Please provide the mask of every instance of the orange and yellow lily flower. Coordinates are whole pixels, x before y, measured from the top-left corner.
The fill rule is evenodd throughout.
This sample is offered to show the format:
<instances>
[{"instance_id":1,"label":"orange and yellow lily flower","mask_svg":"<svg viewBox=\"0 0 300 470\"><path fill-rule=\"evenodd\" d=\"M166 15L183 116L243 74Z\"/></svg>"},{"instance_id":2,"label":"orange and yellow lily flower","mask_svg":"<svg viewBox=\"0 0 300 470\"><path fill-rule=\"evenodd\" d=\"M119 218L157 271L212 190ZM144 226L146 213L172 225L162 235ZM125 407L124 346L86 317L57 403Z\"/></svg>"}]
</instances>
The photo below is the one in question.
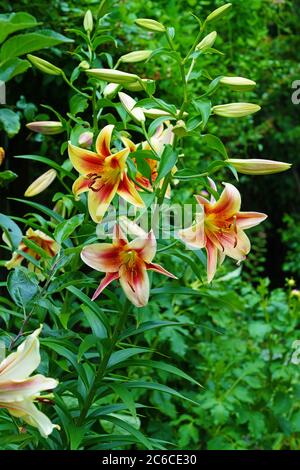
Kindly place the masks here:
<instances>
[{"instance_id":1,"label":"orange and yellow lily flower","mask_svg":"<svg viewBox=\"0 0 300 470\"><path fill-rule=\"evenodd\" d=\"M176 277L159 265L152 262L156 252L156 240L153 231L151 231L143 237L139 237L129 242L123 233L119 225L116 225L114 229L113 243L99 243L90 245L84 248L81 253L81 257L85 264L98 271L107 273L91 299L95 300L106 287L113 281L119 279L125 294L130 301L137 307L143 307L148 303L150 287L147 270L151 270L172 278L176 279Z\"/></svg>"},{"instance_id":2,"label":"orange and yellow lily flower","mask_svg":"<svg viewBox=\"0 0 300 470\"><path fill-rule=\"evenodd\" d=\"M149 144L147 141L142 142L141 145L142 150L152 150L151 147L156 151L159 156L162 154L165 145L173 143L174 138L173 127L169 124L165 129L163 124L157 127L155 134L151 138L151 146ZM151 176L151 182L147 177L143 175L138 171L134 179L143 187L148 190L152 191L153 189L152 185L155 181L158 174L158 170L159 160L148 158L144 159L148 164L150 168ZM136 144L126 137L123 137L122 140L124 145L130 149L130 152L134 152L138 150L138 144ZM170 192L171 190L169 185L166 195L166 197L170 197ZM176 169L175 166L171 173L175 173ZM163 178L160 182L160 187L163 183Z\"/></svg>"},{"instance_id":3,"label":"orange and yellow lily flower","mask_svg":"<svg viewBox=\"0 0 300 470\"><path fill-rule=\"evenodd\" d=\"M267 215L259 212L240 212L241 202L241 197L239 192L231 183L224 183L225 188L217 201L212 196L209 202L205 197L198 195L195 196L203 211L197 217L195 224L188 228L179 231L179 236L190 248L197 249L205 248L207 253L207 270L208 282L211 282L215 275L218 261L222 263L225 257L228 256L240 262L245 259L251 248L250 242L243 230L256 226L267 218ZM214 192L217 189L213 181L209 180Z\"/></svg>"},{"instance_id":4,"label":"orange and yellow lily flower","mask_svg":"<svg viewBox=\"0 0 300 470\"><path fill-rule=\"evenodd\" d=\"M116 153L112 153L110 146L112 133L114 128L114 125L107 125L102 129L97 138L96 143L96 152L77 147L69 142L69 157L74 167L81 175L73 184L73 193L77 196L84 192L88 192L88 204L89 212L94 222L100 223L106 211L114 196L117 194L130 203L138 207L144 207L144 203L136 189L134 184L128 179L127 172L126 161L129 154L129 148L123 149Z\"/></svg>"},{"instance_id":5,"label":"orange and yellow lily flower","mask_svg":"<svg viewBox=\"0 0 300 470\"><path fill-rule=\"evenodd\" d=\"M21 418L27 423L37 428L42 436L46 437L51 434L54 428L60 429L58 425L53 424L45 414L38 410L34 402L42 401L43 397L40 397L40 392L53 389L59 384L55 379L46 377L40 374L30 376L39 365L41 360L39 349L39 343L38 336L42 328L42 326L28 336L22 344L18 347L17 351L7 356L0 364L0 408L7 409L10 414L15 417Z\"/></svg>"},{"instance_id":6,"label":"orange and yellow lily flower","mask_svg":"<svg viewBox=\"0 0 300 470\"><path fill-rule=\"evenodd\" d=\"M25 238L33 242L37 245L41 247L50 257L54 257L58 252L60 248L56 241L50 237L43 232L39 230L34 230L30 227L26 232ZM22 241L19 246L17 252L13 253L12 258L6 262L5 267L9 270L16 267L21 264L24 258L21 252L26 253L35 259L40 261L41 255L28 246ZM33 264L29 262L28 267L29 270L34 271L42 278L40 272ZM9 245L8 240L4 233L3 240Z\"/></svg>"}]
</instances>

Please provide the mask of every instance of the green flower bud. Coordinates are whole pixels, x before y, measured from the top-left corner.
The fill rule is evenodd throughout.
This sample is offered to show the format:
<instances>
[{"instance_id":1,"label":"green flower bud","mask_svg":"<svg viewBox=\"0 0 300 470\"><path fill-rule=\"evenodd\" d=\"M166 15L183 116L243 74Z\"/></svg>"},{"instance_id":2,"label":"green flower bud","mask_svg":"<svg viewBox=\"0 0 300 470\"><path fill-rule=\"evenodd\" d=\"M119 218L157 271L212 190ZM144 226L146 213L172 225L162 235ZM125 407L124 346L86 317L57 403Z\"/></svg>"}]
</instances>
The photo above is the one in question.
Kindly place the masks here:
<instances>
[{"instance_id":1,"label":"green flower bud","mask_svg":"<svg viewBox=\"0 0 300 470\"><path fill-rule=\"evenodd\" d=\"M84 20L83 24L85 31L90 32L92 32L93 28L93 16L91 10L87 10L86 14L85 12Z\"/></svg>"},{"instance_id":2,"label":"green flower bud","mask_svg":"<svg viewBox=\"0 0 300 470\"><path fill-rule=\"evenodd\" d=\"M32 64L38 69L43 72L47 74L54 75L59 76L57 75L62 75L63 71L59 68L47 61L34 55L28 54L27 57Z\"/></svg>"},{"instance_id":3,"label":"green flower bud","mask_svg":"<svg viewBox=\"0 0 300 470\"><path fill-rule=\"evenodd\" d=\"M231 3L228 3L220 7L215 10L210 14L208 16L206 19L206 22L210 22L220 18L230 9L232 5Z\"/></svg>"},{"instance_id":4,"label":"green flower bud","mask_svg":"<svg viewBox=\"0 0 300 470\"><path fill-rule=\"evenodd\" d=\"M166 30L163 24L151 19L136 19L135 22L136 24L144 29L155 32L165 32Z\"/></svg>"},{"instance_id":5,"label":"green flower bud","mask_svg":"<svg viewBox=\"0 0 300 470\"><path fill-rule=\"evenodd\" d=\"M249 79L241 77L227 77L225 76L220 79L220 83L234 90L239 91L249 91L253 89L256 85L256 82L253 81Z\"/></svg>"},{"instance_id":6,"label":"green flower bud","mask_svg":"<svg viewBox=\"0 0 300 470\"><path fill-rule=\"evenodd\" d=\"M213 107L212 110L215 115L224 116L222 117L238 118L250 115L259 111L262 108L258 105L250 103L245 103L241 102L239 103L233 103L222 105L218 105Z\"/></svg>"},{"instance_id":7,"label":"green flower bud","mask_svg":"<svg viewBox=\"0 0 300 470\"><path fill-rule=\"evenodd\" d=\"M152 53L152 51L150 50L138 50L140 51L135 51L124 55L120 58L120 62L127 63L133 63L140 62L144 61L148 59Z\"/></svg>"},{"instance_id":8,"label":"green flower bud","mask_svg":"<svg viewBox=\"0 0 300 470\"><path fill-rule=\"evenodd\" d=\"M201 42L196 46L195 50L198 51L212 47L215 41L217 36L217 32L215 31L213 31L203 38Z\"/></svg>"},{"instance_id":9,"label":"green flower bud","mask_svg":"<svg viewBox=\"0 0 300 470\"><path fill-rule=\"evenodd\" d=\"M139 78L137 75L132 74L112 69L90 69L86 71L87 74L91 76L99 79L105 81L111 82L113 83L124 84L136 82Z\"/></svg>"}]
</instances>

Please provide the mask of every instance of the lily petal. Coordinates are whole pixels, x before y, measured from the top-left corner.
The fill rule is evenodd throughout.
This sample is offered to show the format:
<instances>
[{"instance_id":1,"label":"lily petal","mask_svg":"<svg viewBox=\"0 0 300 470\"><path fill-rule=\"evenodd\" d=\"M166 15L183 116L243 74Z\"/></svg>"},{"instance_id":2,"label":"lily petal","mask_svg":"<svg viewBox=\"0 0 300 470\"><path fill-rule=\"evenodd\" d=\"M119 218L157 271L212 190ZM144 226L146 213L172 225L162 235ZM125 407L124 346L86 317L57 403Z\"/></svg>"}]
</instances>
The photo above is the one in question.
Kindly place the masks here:
<instances>
[{"instance_id":1,"label":"lily petal","mask_svg":"<svg viewBox=\"0 0 300 470\"><path fill-rule=\"evenodd\" d=\"M47 437L55 428L60 429L58 425L53 424L45 414L38 410L31 400L28 399L21 402L16 402L9 404L9 406L5 406L12 416L20 417L27 423L37 428L43 437ZM1 402L0 405L1 408Z\"/></svg>"},{"instance_id":2,"label":"lily petal","mask_svg":"<svg viewBox=\"0 0 300 470\"><path fill-rule=\"evenodd\" d=\"M98 187L95 191L91 190L88 193L88 206L89 212L92 218L95 223L100 223L111 202L117 191L119 183L118 179L115 181L109 181L107 182L103 181L102 185L98 190Z\"/></svg>"},{"instance_id":3,"label":"lily petal","mask_svg":"<svg viewBox=\"0 0 300 470\"><path fill-rule=\"evenodd\" d=\"M132 241L128 244L128 248L136 251L142 260L146 262L147 263L151 263L151 262L154 257L156 253L157 245L155 236L153 230L151 230L147 235L145 238L137 238Z\"/></svg>"},{"instance_id":4,"label":"lily petal","mask_svg":"<svg viewBox=\"0 0 300 470\"><path fill-rule=\"evenodd\" d=\"M94 152L75 146L69 142L68 149L69 157L74 167L79 173L83 175L96 174L100 173L103 166L103 159L98 155Z\"/></svg>"},{"instance_id":5,"label":"lily petal","mask_svg":"<svg viewBox=\"0 0 300 470\"><path fill-rule=\"evenodd\" d=\"M121 261L120 251L119 247L112 244L106 243L95 243L97 244L92 244L83 248L81 252L81 258L85 264L98 271L103 272L109 273L113 273L119 270L122 260Z\"/></svg>"},{"instance_id":6,"label":"lily petal","mask_svg":"<svg viewBox=\"0 0 300 470\"><path fill-rule=\"evenodd\" d=\"M91 180L85 176L79 176L75 181L73 184L72 188L73 194L77 197L82 193L88 191L90 187Z\"/></svg>"},{"instance_id":7,"label":"lily petal","mask_svg":"<svg viewBox=\"0 0 300 470\"><path fill-rule=\"evenodd\" d=\"M119 224L117 224L114 226L113 235L113 244L119 246L123 246L127 244L128 242L128 241Z\"/></svg>"},{"instance_id":8,"label":"lily petal","mask_svg":"<svg viewBox=\"0 0 300 470\"><path fill-rule=\"evenodd\" d=\"M204 220L204 216L200 215L197 222L195 224L188 228L179 231L178 234L179 238L180 238L189 246L196 249L200 249L204 247L205 245L205 239Z\"/></svg>"},{"instance_id":9,"label":"lily petal","mask_svg":"<svg viewBox=\"0 0 300 470\"><path fill-rule=\"evenodd\" d=\"M218 251L217 247L208 239L207 240L206 246L207 256L207 279L209 283L212 281L215 275L217 267Z\"/></svg>"},{"instance_id":10,"label":"lily petal","mask_svg":"<svg viewBox=\"0 0 300 470\"><path fill-rule=\"evenodd\" d=\"M92 300L93 301L97 298L106 287L113 281L119 278L119 273L117 272L113 273L107 273L103 279L93 295Z\"/></svg>"},{"instance_id":11,"label":"lily petal","mask_svg":"<svg viewBox=\"0 0 300 470\"><path fill-rule=\"evenodd\" d=\"M134 185L129 179L126 173L124 173L122 179L119 184L117 192L123 199L137 207L144 207L145 205Z\"/></svg>"},{"instance_id":12,"label":"lily petal","mask_svg":"<svg viewBox=\"0 0 300 470\"><path fill-rule=\"evenodd\" d=\"M21 380L28 377L38 366L40 362L39 344L38 337L41 330L41 327L27 337L26 340L21 343L16 352L12 353L0 363L0 384L10 380Z\"/></svg>"},{"instance_id":13,"label":"lily petal","mask_svg":"<svg viewBox=\"0 0 300 470\"><path fill-rule=\"evenodd\" d=\"M54 388L58 385L58 381L54 379L45 377L39 374L23 380L11 380L4 382L1 381L0 386L0 402L4 402L6 403L10 402L21 401L27 398L34 396L38 394L42 391L49 390Z\"/></svg>"},{"instance_id":14,"label":"lily petal","mask_svg":"<svg viewBox=\"0 0 300 470\"><path fill-rule=\"evenodd\" d=\"M130 301L137 307L143 307L148 303L149 297L150 286L145 263L141 262L136 262L134 268L135 269L127 269L125 265L122 265L119 272L120 274L120 283L123 289L125 294Z\"/></svg>"},{"instance_id":15,"label":"lily petal","mask_svg":"<svg viewBox=\"0 0 300 470\"><path fill-rule=\"evenodd\" d=\"M168 271L158 264L154 263L148 263L146 264L147 270L151 270L159 273L174 279L178 279L177 277Z\"/></svg>"},{"instance_id":16,"label":"lily petal","mask_svg":"<svg viewBox=\"0 0 300 470\"><path fill-rule=\"evenodd\" d=\"M238 212L236 215L236 223L238 227L244 230L255 226L262 222L268 217L266 214L257 212Z\"/></svg>"},{"instance_id":17,"label":"lily petal","mask_svg":"<svg viewBox=\"0 0 300 470\"><path fill-rule=\"evenodd\" d=\"M229 244L224 246L224 251L225 255L230 257L238 261L240 261L244 260L249 252L250 252L251 246L249 238L247 236L242 230L238 229L236 235L237 239L236 246L234 246Z\"/></svg>"},{"instance_id":18,"label":"lily petal","mask_svg":"<svg viewBox=\"0 0 300 470\"><path fill-rule=\"evenodd\" d=\"M225 188L222 193L219 199L215 204L211 204L205 208L207 214L212 213L218 215L218 217L226 218L228 219L234 215L240 210L241 204L241 197L239 191L232 184L228 183L224 183Z\"/></svg>"},{"instance_id":19,"label":"lily petal","mask_svg":"<svg viewBox=\"0 0 300 470\"><path fill-rule=\"evenodd\" d=\"M96 143L96 150L99 155L105 158L111 155L111 151L110 146L112 133L114 129L114 125L106 125L100 132L97 138Z\"/></svg>"}]
</instances>

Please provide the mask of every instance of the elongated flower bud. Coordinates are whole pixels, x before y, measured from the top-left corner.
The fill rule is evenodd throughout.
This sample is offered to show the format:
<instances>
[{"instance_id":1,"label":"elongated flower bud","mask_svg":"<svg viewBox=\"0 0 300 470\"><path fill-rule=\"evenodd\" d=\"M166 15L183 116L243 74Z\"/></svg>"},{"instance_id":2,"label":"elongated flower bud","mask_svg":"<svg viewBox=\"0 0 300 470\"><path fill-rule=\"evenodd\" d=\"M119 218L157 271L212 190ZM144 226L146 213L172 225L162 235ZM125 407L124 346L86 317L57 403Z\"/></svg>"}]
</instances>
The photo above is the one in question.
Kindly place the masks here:
<instances>
[{"instance_id":1,"label":"elongated flower bud","mask_svg":"<svg viewBox=\"0 0 300 470\"><path fill-rule=\"evenodd\" d=\"M87 131L85 132L84 132L79 136L78 143L81 147L86 148L88 148L92 146L93 140L93 134L91 131Z\"/></svg>"},{"instance_id":2,"label":"elongated flower bud","mask_svg":"<svg viewBox=\"0 0 300 470\"><path fill-rule=\"evenodd\" d=\"M152 19L136 19L135 22L136 24L144 29L155 32L165 32L166 30L163 24L160 23Z\"/></svg>"},{"instance_id":3,"label":"elongated flower bud","mask_svg":"<svg viewBox=\"0 0 300 470\"><path fill-rule=\"evenodd\" d=\"M108 99L114 98L114 97L121 88L122 88L120 84L113 83L109 83L104 89L103 92L103 96Z\"/></svg>"},{"instance_id":4,"label":"elongated flower bud","mask_svg":"<svg viewBox=\"0 0 300 470\"><path fill-rule=\"evenodd\" d=\"M241 77L227 77L225 76L220 79L220 83L234 90L239 91L249 91L253 89L256 85L256 82L253 81L249 79Z\"/></svg>"},{"instance_id":5,"label":"elongated flower bud","mask_svg":"<svg viewBox=\"0 0 300 470\"><path fill-rule=\"evenodd\" d=\"M148 59L152 53L152 51L150 50L139 50L137 51L131 52L122 56L121 55L120 61L124 63L133 63L140 62L144 61Z\"/></svg>"},{"instance_id":6,"label":"elongated flower bud","mask_svg":"<svg viewBox=\"0 0 300 470\"><path fill-rule=\"evenodd\" d=\"M250 115L259 111L261 108L260 106L252 103L245 103L242 102L238 103L231 103L223 105L218 105L213 107L212 110L215 115L224 116L222 117L238 118Z\"/></svg>"},{"instance_id":7,"label":"elongated flower bud","mask_svg":"<svg viewBox=\"0 0 300 470\"><path fill-rule=\"evenodd\" d=\"M291 166L291 164L284 162L275 161L262 159L229 159L225 160L232 165L239 173L253 175L264 175L282 172L288 170Z\"/></svg>"},{"instance_id":8,"label":"elongated flower bud","mask_svg":"<svg viewBox=\"0 0 300 470\"><path fill-rule=\"evenodd\" d=\"M166 117L170 117L171 115L169 112L162 110L154 108L148 108L150 109L142 108L141 108L146 117L148 117L152 119L157 119L155 118L166 116Z\"/></svg>"},{"instance_id":9,"label":"elongated flower bud","mask_svg":"<svg viewBox=\"0 0 300 470\"><path fill-rule=\"evenodd\" d=\"M39 177L29 186L25 192L24 196L27 197L32 197L37 195L44 191L49 185L53 182L57 175L57 173L54 169L50 169Z\"/></svg>"},{"instance_id":10,"label":"elongated flower bud","mask_svg":"<svg viewBox=\"0 0 300 470\"><path fill-rule=\"evenodd\" d=\"M87 10L87 12L85 14L84 20L83 24L85 31L90 32L88 33L92 32L93 28L93 16L91 10Z\"/></svg>"},{"instance_id":11,"label":"elongated flower bud","mask_svg":"<svg viewBox=\"0 0 300 470\"><path fill-rule=\"evenodd\" d=\"M37 122L33 122L26 124L27 128L34 132L40 133L44 135L53 135L61 133L64 129L62 123L59 121L35 121Z\"/></svg>"},{"instance_id":12,"label":"elongated flower bud","mask_svg":"<svg viewBox=\"0 0 300 470\"><path fill-rule=\"evenodd\" d=\"M90 69L86 71L86 73L91 76L97 78L101 80L115 83L120 84L131 83L135 82L140 78L136 75L124 72L118 70L108 69Z\"/></svg>"},{"instance_id":13,"label":"elongated flower bud","mask_svg":"<svg viewBox=\"0 0 300 470\"><path fill-rule=\"evenodd\" d=\"M232 5L231 3L228 3L218 8L211 13L210 13L206 19L206 22L210 22L220 18L230 9Z\"/></svg>"},{"instance_id":14,"label":"elongated flower bud","mask_svg":"<svg viewBox=\"0 0 300 470\"><path fill-rule=\"evenodd\" d=\"M3 162L5 158L5 152L3 148L4 147L0 147L0 167Z\"/></svg>"},{"instance_id":15,"label":"elongated flower bud","mask_svg":"<svg viewBox=\"0 0 300 470\"><path fill-rule=\"evenodd\" d=\"M144 122L145 120L145 116L142 109L139 107L135 107L136 103L135 100L128 95L122 92L119 92L118 95L122 104L124 108L132 118L139 122Z\"/></svg>"},{"instance_id":16,"label":"elongated flower bud","mask_svg":"<svg viewBox=\"0 0 300 470\"><path fill-rule=\"evenodd\" d=\"M140 83L143 82L146 84L146 82L152 82L154 81L149 79L145 78L147 79L141 79L141 80L130 83L127 83L123 84L123 86L126 90L131 91L140 91L144 90L143 85Z\"/></svg>"},{"instance_id":17,"label":"elongated flower bud","mask_svg":"<svg viewBox=\"0 0 300 470\"><path fill-rule=\"evenodd\" d=\"M59 76L57 75L62 75L63 71L59 68L47 61L39 57L28 54L27 57L32 64L38 69L44 73Z\"/></svg>"},{"instance_id":18,"label":"elongated flower bud","mask_svg":"<svg viewBox=\"0 0 300 470\"><path fill-rule=\"evenodd\" d=\"M213 46L217 36L217 32L215 31L213 31L203 38L201 42L196 46L195 50L198 51L210 48Z\"/></svg>"}]
</instances>

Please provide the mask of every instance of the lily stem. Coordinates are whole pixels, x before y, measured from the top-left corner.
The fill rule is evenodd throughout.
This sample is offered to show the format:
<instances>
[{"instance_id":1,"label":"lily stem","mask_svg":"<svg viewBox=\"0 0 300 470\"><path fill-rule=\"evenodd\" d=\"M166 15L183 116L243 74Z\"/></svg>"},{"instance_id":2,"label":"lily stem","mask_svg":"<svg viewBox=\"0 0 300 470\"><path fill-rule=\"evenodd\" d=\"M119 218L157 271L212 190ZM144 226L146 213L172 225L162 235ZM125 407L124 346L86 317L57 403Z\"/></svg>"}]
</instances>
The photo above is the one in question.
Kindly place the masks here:
<instances>
[{"instance_id":1,"label":"lily stem","mask_svg":"<svg viewBox=\"0 0 300 470\"><path fill-rule=\"evenodd\" d=\"M119 336L123 329L127 319L130 309L131 304L127 298L114 330L109 347L105 353L102 360L96 373L92 384L77 422L78 427L82 425L88 413L98 389L100 381L102 380L105 374L108 363L111 356L118 341Z\"/></svg>"}]
</instances>

